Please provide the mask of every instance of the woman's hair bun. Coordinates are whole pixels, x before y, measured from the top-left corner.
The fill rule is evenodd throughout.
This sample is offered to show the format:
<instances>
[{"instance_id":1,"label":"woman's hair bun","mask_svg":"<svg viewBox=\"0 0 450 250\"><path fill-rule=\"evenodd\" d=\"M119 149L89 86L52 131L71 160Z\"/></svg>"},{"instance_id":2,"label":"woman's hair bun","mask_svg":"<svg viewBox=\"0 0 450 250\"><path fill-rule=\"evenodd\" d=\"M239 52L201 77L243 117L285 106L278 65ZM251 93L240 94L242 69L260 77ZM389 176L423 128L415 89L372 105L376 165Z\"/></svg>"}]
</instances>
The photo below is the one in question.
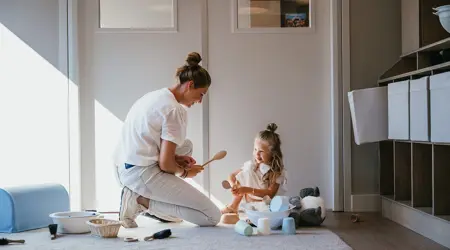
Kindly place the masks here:
<instances>
[{"instance_id":1,"label":"woman's hair bun","mask_svg":"<svg viewBox=\"0 0 450 250\"><path fill-rule=\"evenodd\" d=\"M193 67L198 66L202 59L199 53L195 52L190 52L187 57L186 62L189 67Z\"/></svg>"},{"instance_id":2,"label":"woman's hair bun","mask_svg":"<svg viewBox=\"0 0 450 250\"><path fill-rule=\"evenodd\" d=\"M270 123L269 125L268 123L266 130L270 131L271 132L275 132L277 128L277 125L274 123Z\"/></svg>"}]
</instances>

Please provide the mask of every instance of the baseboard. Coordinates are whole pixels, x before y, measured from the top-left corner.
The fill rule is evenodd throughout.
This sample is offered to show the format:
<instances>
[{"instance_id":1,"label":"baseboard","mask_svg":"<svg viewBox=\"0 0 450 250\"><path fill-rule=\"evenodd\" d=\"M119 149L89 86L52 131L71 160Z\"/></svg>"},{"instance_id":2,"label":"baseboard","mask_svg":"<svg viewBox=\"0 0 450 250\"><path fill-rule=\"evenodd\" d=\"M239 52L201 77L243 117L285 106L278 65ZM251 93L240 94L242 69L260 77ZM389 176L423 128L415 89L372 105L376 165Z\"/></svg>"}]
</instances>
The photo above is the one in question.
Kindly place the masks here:
<instances>
[{"instance_id":1,"label":"baseboard","mask_svg":"<svg viewBox=\"0 0 450 250\"><path fill-rule=\"evenodd\" d=\"M431 215L431 208L425 210L422 208L413 208L400 202L384 197L382 197L382 216L395 222L442 245L450 249L450 239L449 235L450 229L450 219L446 218L441 218Z\"/></svg>"},{"instance_id":2,"label":"baseboard","mask_svg":"<svg viewBox=\"0 0 450 250\"><path fill-rule=\"evenodd\" d=\"M377 212L381 211L381 198L379 194L360 194L356 195L351 195L351 211L356 212Z\"/></svg>"}]
</instances>

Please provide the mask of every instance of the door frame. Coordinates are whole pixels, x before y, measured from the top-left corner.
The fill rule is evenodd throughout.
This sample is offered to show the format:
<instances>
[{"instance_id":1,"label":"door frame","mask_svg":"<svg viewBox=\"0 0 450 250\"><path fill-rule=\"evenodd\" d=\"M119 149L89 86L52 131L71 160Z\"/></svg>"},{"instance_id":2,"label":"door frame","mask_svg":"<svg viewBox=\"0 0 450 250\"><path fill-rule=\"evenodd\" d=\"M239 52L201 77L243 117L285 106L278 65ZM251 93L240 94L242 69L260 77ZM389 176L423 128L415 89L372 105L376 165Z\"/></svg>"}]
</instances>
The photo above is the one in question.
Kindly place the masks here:
<instances>
[{"instance_id":1,"label":"door frame","mask_svg":"<svg viewBox=\"0 0 450 250\"><path fill-rule=\"evenodd\" d=\"M350 76L351 68L350 29L350 0L341 0L342 25L342 42L341 46L342 52L341 68L342 76L342 97L344 101L341 106L342 110L341 116L342 118L342 144L343 150L342 154L343 164L344 200L344 211L352 211L351 203L352 187L352 174L351 170L352 166L352 136L350 108L349 109L348 97L347 93L351 91L350 83L351 81L351 74Z\"/></svg>"},{"instance_id":2,"label":"door frame","mask_svg":"<svg viewBox=\"0 0 450 250\"><path fill-rule=\"evenodd\" d=\"M209 62L209 35L208 31L209 27L208 22L208 0L200 0L201 8L201 40L200 38L201 46L201 51L202 59L201 66L208 70ZM204 130L202 147L203 151L203 157L202 162L207 162L210 154L209 137L210 137L209 130L209 96L208 94L203 97L202 102L202 118L203 126ZM203 182L203 188L205 193L211 200L210 183L210 169L208 166L204 171L202 176Z\"/></svg>"},{"instance_id":3,"label":"door frame","mask_svg":"<svg viewBox=\"0 0 450 250\"><path fill-rule=\"evenodd\" d=\"M333 202L333 211L351 211L351 128L350 111L348 105L347 93L350 91L350 9L349 0L330 0L331 16L330 20L331 24L331 50L332 54L331 71L331 87L332 91L331 102L332 107L331 118L332 152L332 162Z\"/></svg>"}]
</instances>

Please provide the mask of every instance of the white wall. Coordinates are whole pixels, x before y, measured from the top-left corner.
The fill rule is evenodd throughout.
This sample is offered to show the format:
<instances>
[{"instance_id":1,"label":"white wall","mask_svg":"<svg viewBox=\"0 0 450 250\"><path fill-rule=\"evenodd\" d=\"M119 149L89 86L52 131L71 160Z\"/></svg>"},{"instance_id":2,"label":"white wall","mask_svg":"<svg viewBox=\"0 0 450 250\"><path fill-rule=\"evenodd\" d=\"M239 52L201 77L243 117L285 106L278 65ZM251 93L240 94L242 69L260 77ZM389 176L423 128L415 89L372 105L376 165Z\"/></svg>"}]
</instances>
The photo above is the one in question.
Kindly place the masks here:
<instances>
[{"instance_id":1,"label":"white wall","mask_svg":"<svg viewBox=\"0 0 450 250\"><path fill-rule=\"evenodd\" d=\"M133 102L146 93L159 88L172 86L175 82L174 76L176 68L182 65L188 53L192 51L201 51L201 6L199 0L179 1L178 17L179 33L107 33L101 32L95 27L98 23L98 0L79 0L78 12L80 64L81 100L81 143L83 190L83 208L96 208L102 210L118 211L121 191L115 180L111 157L122 122ZM203 161L203 105L197 105L189 110L189 119L188 136L194 143L194 156L199 162ZM202 177L196 179L197 183L202 184Z\"/></svg>"},{"instance_id":2,"label":"white wall","mask_svg":"<svg viewBox=\"0 0 450 250\"><path fill-rule=\"evenodd\" d=\"M331 128L331 105L330 4L326 1L316 1L316 29L314 33L296 34L231 34L231 1L209 0L208 51L202 51L201 1L179 1L179 33L169 34L145 33L102 33L96 29L98 10L97 1L79 0L79 35L81 98L81 129L83 192L83 208L117 209L120 191L115 183L110 158L121 123L133 102L147 91L172 85L175 68L183 63L188 51L198 51L205 55L209 54L209 68L213 81L209 96L209 150L211 155L225 148L229 154L224 160L212 163L210 167L210 190L213 198L222 203L229 203L231 196L221 188L220 182L227 177L229 173L251 157L254 136L270 122L276 122L279 126L285 160L289 173L289 194L296 195L302 187L319 186L328 206L332 208ZM196 157L201 160L208 157L203 154L203 140L207 130L203 125L203 106L196 106L190 113L189 137L194 140Z\"/></svg>"},{"instance_id":3,"label":"white wall","mask_svg":"<svg viewBox=\"0 0 450 250\"><path fill-rule=\"evenodd\" d=\"M231 1L209 0L209 67L213 81L210 93L210 153L224 149L228 151L227 159L213 163L211 167L210 182L212 196L224 203L231 202L231 195L221 187L220 182L228 177L230 172L240 167L244 161L251 159L254 137L258 131L264 129L270 121L278 124L286 166L289 172L288 186L290 195L297 195L301 188L315 186L319 187L328 207L332 207L332 203L331 130L331 100L330 1L316 1L315 18L316 29L315 33L295 34L231 34Z\"/></svg>"}]
</instances>

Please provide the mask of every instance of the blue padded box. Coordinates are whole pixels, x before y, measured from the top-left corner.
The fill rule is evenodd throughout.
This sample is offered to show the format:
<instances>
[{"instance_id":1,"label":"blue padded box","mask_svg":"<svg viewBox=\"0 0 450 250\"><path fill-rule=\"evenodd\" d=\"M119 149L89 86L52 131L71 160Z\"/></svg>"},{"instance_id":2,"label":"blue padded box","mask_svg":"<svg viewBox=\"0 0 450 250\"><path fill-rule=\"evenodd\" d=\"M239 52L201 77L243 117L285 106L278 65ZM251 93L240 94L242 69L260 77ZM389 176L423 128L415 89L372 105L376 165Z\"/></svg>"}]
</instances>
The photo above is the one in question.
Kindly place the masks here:
<instances>
[{"instance_id":1,"label":"blue padded box","mask_svg":"<svg viewBox=\"0 0 450 250\"><path fill-rule=\"evenodd\" d=\"M33 185L17 187L4 188L0 188L0 233L12 233L35 229L46 227L54 221L48 216L52 213L57 212L69 211L70 209L69 195L65 188L61 185L57 184L42 184L40 185Z\"/></svg>"}]
</instances>

